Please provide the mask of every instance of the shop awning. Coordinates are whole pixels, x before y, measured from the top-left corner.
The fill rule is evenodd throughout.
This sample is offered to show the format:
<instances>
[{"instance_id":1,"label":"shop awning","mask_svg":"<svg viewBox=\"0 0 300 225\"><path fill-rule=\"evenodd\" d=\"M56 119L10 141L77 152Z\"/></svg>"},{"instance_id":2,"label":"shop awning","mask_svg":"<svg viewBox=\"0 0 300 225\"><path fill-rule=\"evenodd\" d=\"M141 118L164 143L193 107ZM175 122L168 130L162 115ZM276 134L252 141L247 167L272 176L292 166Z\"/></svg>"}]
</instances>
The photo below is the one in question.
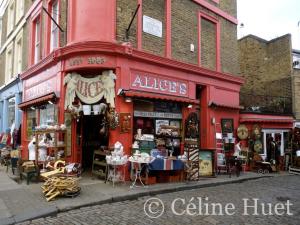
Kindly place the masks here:
<instances>
[{"instance_id":1,"label":"shop awning","mask_svg":"<svg viewBox=\"0 0 300 225\"><path fill-rule=\"evenodd\" d=\"M210 101L208 105L210 107L214 107L225 108L235 110L245 109L244 108L243 106L236 105L224 104L218 103L211 101Z\"/></svg>"},{"instance_id":2,"label":"shop awning","mask_svg":"<svg viewBox=\"0 0 300 225\"><path fill-rule=\"evenodd\" d=\"M38 98L34 99L24 102L20 103L18 106L19 108L23 110L23 109L36 105L40 105L48 101L56 99L56 97L55 93L52 93L45 95Z\"/></svg>"},{"instance_id":3,"label":"shop awning","mask_svg":"<svg viewBox=\"0 0 300 225\"><path fill-rule=\"evenodd\" d=\"M257 123L293 123L293 119L276 119L272 118L268 119L256 118L240 118L240 120L241 124L242 122Z\"/></svg>"},{"instance_id":4,"label":"shop awning","mask_svg":"<svg viewBox=\"0 0 300 225\"><path fill-rule=\"evenodd\" d=\"M167 100L171 101L188 103L195 104L200 104L200 101L198 100L188 99L190 98L172 96L168 95L151 93L136 91L124 91L124 95L127 97L132 97L145 98L154 99Z\"/></svg>"}]
</instances>

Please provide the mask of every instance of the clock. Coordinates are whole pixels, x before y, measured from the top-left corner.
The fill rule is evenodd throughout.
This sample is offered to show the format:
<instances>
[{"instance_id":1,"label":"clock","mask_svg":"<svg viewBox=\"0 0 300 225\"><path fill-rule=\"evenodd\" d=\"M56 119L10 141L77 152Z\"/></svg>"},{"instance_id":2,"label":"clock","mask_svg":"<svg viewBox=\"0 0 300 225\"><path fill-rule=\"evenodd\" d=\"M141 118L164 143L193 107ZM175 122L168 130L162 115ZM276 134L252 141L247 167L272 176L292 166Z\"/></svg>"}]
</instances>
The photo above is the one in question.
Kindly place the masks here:
<instances>
[{"instance_id":1,"label":"clock","mask_svg":"<svg viewBox=\"0 0 300 225\"><path fill-rule=\"evenodd\" d=\"M237 130L237 134L240 139L243 140L247 138L248 136L248 128L243 124L239 126Z\"/></svg>"},{"instance_id":2,"label":"clock","mask_svg":"<svg viewBox=\"0 0 300 225\"><path fill-rule=\"evenodd\" d=\"M262 151L262 144L260 140L256 140L254 143L254 147L253 147L255 152L260 154Z\"/></svg>"}]
</instances>

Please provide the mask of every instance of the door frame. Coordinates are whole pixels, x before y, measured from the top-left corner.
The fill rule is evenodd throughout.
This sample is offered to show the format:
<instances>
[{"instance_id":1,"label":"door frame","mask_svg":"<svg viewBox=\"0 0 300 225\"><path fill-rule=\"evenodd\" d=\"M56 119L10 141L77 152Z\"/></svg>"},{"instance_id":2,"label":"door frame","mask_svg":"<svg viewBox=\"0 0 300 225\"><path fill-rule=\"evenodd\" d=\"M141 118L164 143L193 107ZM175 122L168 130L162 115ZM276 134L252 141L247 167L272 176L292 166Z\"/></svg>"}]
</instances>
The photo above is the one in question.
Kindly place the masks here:
<instances>
[{"instance_id":1,"label":"door frame","mask_svg":"<svg viewBox=\"0 0 300 225\"><path fill-rule=\"evenodd\" d=\"M283 156L284 156L284 147L285 149L284 142L284 133L286 132L290 132L290 130L288 129L262 129L263 135L263 144L264 152L263 154L259 154L266 157L267 155L267 144L266 135L270 133L275 141L275 134L277 133L281 134L281 138L280 155Z\"/></svg>"}]
</instances>

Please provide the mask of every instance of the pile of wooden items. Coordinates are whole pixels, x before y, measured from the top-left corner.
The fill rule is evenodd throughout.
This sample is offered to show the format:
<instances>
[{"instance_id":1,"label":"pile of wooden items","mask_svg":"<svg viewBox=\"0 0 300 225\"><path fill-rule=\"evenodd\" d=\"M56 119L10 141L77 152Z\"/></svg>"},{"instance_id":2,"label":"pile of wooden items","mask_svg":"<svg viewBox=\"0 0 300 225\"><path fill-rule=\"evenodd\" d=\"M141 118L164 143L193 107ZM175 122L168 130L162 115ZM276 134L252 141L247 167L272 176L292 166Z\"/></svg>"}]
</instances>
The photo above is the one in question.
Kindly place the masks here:
<instances>
[{"instance_id":1,"label":"pile of wooden items","mask_svg":"<svg viewBox=\"0 0 300 225\"><path fill-rule=\"evenodd\" d=\"M78 185L78 178L68 177L49 177L41 187L45 196L47 201L53 200L55 197L59 196L63 196L74 197L78 195L79 195L81 189Z\"/></svg>"},{"instance_id":2,"label":"pile of wooden items","mask_svg":"<svg viewBox=\"0 0 300 225\"><path fill-rule=\"evenodd\" d=\"M59 160L54 163L47 163L46 168L51 171L40 173L40 177L46 181L41 187L47 201L53 200L55 197L60 196L74 197L79 195L81 189L78 185L78 175L80 175L78 165L74 163L72 164L66 165L65 161Z\"/></svg>"}]
</instances>

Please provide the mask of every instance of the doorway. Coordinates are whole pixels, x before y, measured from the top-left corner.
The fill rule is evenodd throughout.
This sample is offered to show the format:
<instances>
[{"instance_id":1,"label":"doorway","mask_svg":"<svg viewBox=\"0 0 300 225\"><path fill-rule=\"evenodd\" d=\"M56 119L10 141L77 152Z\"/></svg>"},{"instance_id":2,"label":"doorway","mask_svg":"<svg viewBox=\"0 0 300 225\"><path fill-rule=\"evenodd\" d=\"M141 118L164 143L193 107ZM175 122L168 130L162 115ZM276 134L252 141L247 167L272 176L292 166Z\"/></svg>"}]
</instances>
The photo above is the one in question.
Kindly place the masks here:
<instances>
[{"instance_id":1,"label":"doorway","mask_svg":"<svg viewBox=\"0 0 300 225\"><path fill-rule=\"evenodd\" d=\"M99 150L101 146L107 146L108 144L108 131L104 129L106 129L104 119L105 119L104 115L90 115L86 116L83 116L81 120L82 146L82 155L81 159L82 168L85 170L89 170L92 168L93 160L93 154L95 150Z\"/></svg>"}]
</instances>

